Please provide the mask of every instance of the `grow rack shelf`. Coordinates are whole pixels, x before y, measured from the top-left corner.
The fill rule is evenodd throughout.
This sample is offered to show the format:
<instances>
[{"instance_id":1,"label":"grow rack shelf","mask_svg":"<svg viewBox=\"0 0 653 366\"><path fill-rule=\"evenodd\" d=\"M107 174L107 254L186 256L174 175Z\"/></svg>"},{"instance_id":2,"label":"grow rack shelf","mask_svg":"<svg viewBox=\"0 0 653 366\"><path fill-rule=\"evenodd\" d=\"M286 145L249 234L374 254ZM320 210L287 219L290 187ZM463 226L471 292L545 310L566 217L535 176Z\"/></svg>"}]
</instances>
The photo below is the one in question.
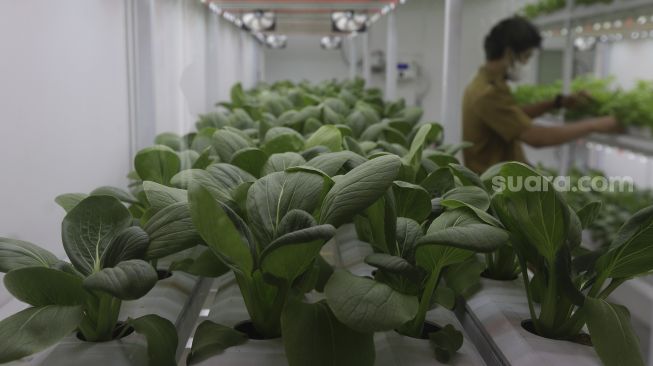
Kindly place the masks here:
<instances>
[{"instance_id":1,"label":"grow rack shelf","mask_svg":"<svg viewBox=\"0 0 653 366\"><path fill-rule=\"evenodd\" d=\"M598 4L587 6L576 6L571 12L571 19L578 19L598 17L617 13L636 9L641 7L652 6L653 2L650 0L616 0L610 4ZM563 23L567 18L569 14L564 10L560 10L560 11L550 14L540 16L533 20L535 24L541 27L548 26L558 23Z\"/></svg>"},{"instance_id":2,"label":"grow rack shelf","mask_svg":"<svg viewBox=\"0 0 653 366\"><path fill-rule=\"evenodd\" d=\"M632 152L648 156L653 156L653 140L647 138L629 135L611 135L595 133L584 139L586 142L606 145L614 148L632 151Z\"/></svg>"}]
</instances>

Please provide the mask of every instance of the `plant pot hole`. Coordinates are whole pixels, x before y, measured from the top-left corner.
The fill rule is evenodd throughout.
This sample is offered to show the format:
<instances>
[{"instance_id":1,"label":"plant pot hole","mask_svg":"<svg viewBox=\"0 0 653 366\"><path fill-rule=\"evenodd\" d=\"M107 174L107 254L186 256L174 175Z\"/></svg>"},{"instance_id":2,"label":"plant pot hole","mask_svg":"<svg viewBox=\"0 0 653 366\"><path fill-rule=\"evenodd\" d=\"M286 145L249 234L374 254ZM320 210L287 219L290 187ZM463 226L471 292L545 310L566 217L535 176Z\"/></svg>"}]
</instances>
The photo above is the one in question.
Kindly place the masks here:
<instances>
[{"instance_id":1,"label":"plant pot hole","mask_svg":"<svg viewBox=\"0 0 653 366\"><path fill-rule=\"evenodd\" d=\"M512 281L518 278L518 275L514 274L511 276L495 277L490 275L487 270L484 270L480 275L481 277L492 280L499 281Z\"/></svg>"},{"instance_id":2,"label":"plant pot hole","mask_svg":"<svg viewBox=\"0 0 653 366\"><path fill-rule=\"evenodd\" d=\"M279 338L280 337L276 337L270 338L266 337L257 331L253 324L250 320L246 320L238 323L234 327L234 329L247 335L248 338L252 340L263 340Z\"/></svg>"},{"instance_id":3,"label":"plant pot hole","mask_svg":"<svg viewBox=\"0 0 653 366\"><path fill-rule=\"evenodd\" d=\"M113 331L112 338L111 340L116 340L121 339L130 335L134 332L134 328L130 326L123 322L118 322L115 327ZM88 342L80 331L76 332L76 336L80 341Z\"/></svg>"},{"instance_id":4,"label":"plant pot hole","mask_svg":"<svg viewBox=\"0 0 653 366\"><path fill-rule=\"evenodd\" d=\"M168 278L172 276L174 274L170 271L166 270L157 270L158 281L159 280L163 280Z\"/></svg>"},{"instance_id":5,"label":"plant pot hole","mask_svg":"<svg viewBox=\"0 0 653 366\"><path fill-rule=\"evenodd\" d=\"M562 341L567 341L578 344L592 347L592 342L589 334L581 333L577 335L570 339L565 339L563 340L550 338L541 336L536 332L535 328L531 319L521 321L522 328L526 330L530 333L543 338Z\"/></svg>"},{"instance_id":6,"label":"plant pot hole","mask_svg":"<svg viewBox=\"0 0 653 366\"><path fill-rule=\"evenodd\" d=\"M427 321L423 323L422 332L419 338L414 337L410 336L394 331L398 333L411 338L418 339L428 340L429 338L429 334L439 331L443 328L442 327L434 323Z\"/></svg>"}]
</instances>

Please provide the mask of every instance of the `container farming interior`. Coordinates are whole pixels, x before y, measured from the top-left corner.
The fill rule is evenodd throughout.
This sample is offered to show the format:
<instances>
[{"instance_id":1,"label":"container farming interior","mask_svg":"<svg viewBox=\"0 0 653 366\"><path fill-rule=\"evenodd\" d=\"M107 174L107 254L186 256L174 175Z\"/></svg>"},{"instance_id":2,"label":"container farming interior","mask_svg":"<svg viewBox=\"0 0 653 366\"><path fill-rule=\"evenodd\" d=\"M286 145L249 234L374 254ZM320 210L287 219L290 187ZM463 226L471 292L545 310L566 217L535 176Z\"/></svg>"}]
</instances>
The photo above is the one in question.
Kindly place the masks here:
<instances>
[{"instance_id":1,"label":"container farming interior","mask_svg":"<svg viewBox=\"0 0 653 366\"><path fill-rule=\"evenodd\" d=\"M255 366L588 365L653 366L653 227L653 0L4 0L0 4L0 279L0 364L16 366L185 366Z\"/></svg>"}]
</instances>

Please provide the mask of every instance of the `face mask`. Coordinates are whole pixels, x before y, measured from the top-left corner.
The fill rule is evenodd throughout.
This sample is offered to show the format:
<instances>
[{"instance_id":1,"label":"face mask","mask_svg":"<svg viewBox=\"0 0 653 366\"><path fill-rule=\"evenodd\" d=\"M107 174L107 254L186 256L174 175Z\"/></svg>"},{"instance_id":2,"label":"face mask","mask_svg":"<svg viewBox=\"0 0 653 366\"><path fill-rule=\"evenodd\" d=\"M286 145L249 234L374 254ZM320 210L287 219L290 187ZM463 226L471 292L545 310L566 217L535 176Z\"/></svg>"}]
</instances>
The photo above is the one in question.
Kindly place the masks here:
<instances>
[{"instance_id":1,"label":"face mask","mask_svg":"<svg viewBox=\"0 0 653 366\"><path fill-rule=\"evenodd\" d=\"M521 80L523 76L523 71L526 64L527 63L517 60L513 60L513 61L507 71L506 74L507 79L514 82Z\"/></svg>"}]
</instances>

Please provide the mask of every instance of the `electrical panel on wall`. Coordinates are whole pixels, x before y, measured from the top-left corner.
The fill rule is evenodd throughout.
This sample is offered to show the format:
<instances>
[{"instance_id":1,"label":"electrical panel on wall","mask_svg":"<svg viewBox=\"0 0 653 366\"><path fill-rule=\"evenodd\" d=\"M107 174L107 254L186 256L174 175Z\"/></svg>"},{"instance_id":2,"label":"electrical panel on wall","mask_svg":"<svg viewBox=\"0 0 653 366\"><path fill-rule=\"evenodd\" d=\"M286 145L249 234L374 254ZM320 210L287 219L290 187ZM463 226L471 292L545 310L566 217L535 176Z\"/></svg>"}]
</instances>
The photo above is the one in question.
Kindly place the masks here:
<instances>
[{"instance_id":1,"label":"electrical panel on wall","mask_svg":"<svg viewBox=\"0 0 653 366\"><path fill-rule=\"evenodd\" d=\"M417 78L417 67L416 62L412 61L401 61L397 63L398 78L400 82L404 82L413 81Z\"/></svg>"}]
</instances>

